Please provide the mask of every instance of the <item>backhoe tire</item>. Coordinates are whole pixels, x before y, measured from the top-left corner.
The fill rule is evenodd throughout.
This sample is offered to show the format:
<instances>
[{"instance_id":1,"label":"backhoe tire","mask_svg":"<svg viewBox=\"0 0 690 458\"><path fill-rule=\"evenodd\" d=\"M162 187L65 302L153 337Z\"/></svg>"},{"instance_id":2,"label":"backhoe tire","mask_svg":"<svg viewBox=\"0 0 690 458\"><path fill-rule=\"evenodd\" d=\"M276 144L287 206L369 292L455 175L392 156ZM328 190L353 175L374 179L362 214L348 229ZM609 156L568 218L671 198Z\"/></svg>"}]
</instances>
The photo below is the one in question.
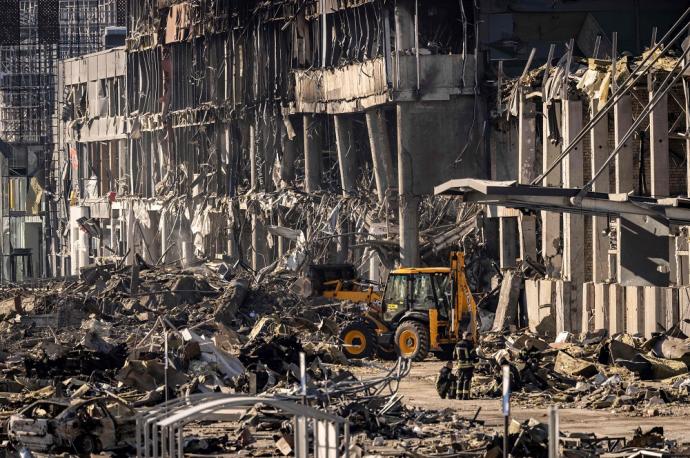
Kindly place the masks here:
<instances>
[{"instance_id":1,"label":"backhoe tire","mask_svg":"<svg viewBox=\"0 0 690 458\"><path fill-rule=\"evenodd\" d=\"M342 350L347 358L352 359L371 358L377 354L377 343L375 334L371 326L366 321L358 320L349 323L342 328L339 335L342 346Z\"/></svg>"},{"instance_id":2,"label":"backhoe tire","mask_svg":"<svg viewBox=\"0 0 690 458\"><path fill-rule=\"evenodd\" d=\"M395 335L395 347L399 356L416 362L424 360L429 352L430 343L428 325L415 321L404 321L397 327Z\"/></svg>"}]
</instances>

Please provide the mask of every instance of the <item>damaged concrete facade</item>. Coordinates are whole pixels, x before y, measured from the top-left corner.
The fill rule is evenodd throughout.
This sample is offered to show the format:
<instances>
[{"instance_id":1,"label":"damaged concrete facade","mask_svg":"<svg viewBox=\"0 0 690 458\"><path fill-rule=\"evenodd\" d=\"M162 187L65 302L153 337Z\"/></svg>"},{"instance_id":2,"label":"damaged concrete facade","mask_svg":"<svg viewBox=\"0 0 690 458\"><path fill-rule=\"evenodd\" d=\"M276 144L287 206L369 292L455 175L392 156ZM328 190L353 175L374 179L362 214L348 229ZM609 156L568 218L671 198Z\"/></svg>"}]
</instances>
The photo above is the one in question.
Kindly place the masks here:
<instances>
[{"instance_id":1,"label":"damaged concrete facade","mask_svg":"<svg viewBox=\"0 0 690 458\"><path fill-rule=\"evenodd\" d=\"M545 206L539 203L509 208L496 206L489 213L500 220L500 266L507 269L536 260L536 278L525 281L525 300L530 329L534 331L547 320L553 332L583 332L606 328L611 334L626 332L650 337L655 332L668 329L688 318L688 232L684 222L675 222L661 214L619 214L615 206L633 201L633 196L648 197L648 201L681 209L690 193L688 178L687 106L688 98L684 49L679 45L686 35L687 21L683 15L675 29L653 27L639 58L620 46L619 34L605 35L591 17L589 39L581 34L570 41L560 54L551 46L546 63L538 67L529 59L520 78L507 78L499 73L498 114L492 127L492 157L505 167L492 169L492 179L547 187L584 188L567 206ZM590 190L604 198L598 212L582 205L581 196Z\"/></svg>"},{"instance_id":2,"label":"damaged concrete facade","mask_svg":"<svg viewBox=\"0 0 690 458\"><path fill-rule=\"evenodd\" d=\"M324 260L362 260L360 267L378 281L381 267L391 267L399 246L403 265L419 264L419 200L433 193L433 185L452 177L484 175L488 169L481 138L483 107L479 93L481 70L477 64L476 30L454 27L459 17L474 17L472 1L450 6L442 2L421 12L414 2L365 1L349 3L294 2L245 4L238 2L132 2L126 50L82 59L81 72L88 72L92 64L108 63L122 52L126 54L127 125L110 118L107 128L95 98L99 95L91 73L76 77L89 94L86 119L65 123L65 150L76 151L81 161L72 182L73 203L69 214L75 243L85 245L73 250L69 274L109 253L132 261L136 252L152 263L189 263L223 256L242 261L259 271L293 250L285 262L294 265L303 262L305 241L326 240L309 258ZM86 241L87 234L74 229L80 216L97 222L100 241ZM365 245L370 238L381 242L378 251L392 252L382 264L378 253ZM76 70L77 64L65 61L65 72ZM79 89L65 81L66 94ZM419 40L430 44L422 49Z\"/></svg>"},{"instance_id":3,"label":"damaged concrete facade","mask_svg":"<svg viewBox=\"0 0 690 458\"><path fill-rule=\"evenodd\" d=\"M57 262L65 274L79 274L79 268L107 257L125 258L131 264L137 254L153 264L190 264L203 259L237 261L257 271L278 266L295 269L305 262L354 262L362 275L378 281L394 265L411 266L425 263L427 254L459 241L460 233L445 240L440 231L424 238L439 224L434 218L421 218L422 212L437 205L431 196L434 186L459 176L532 183L594 116L597 104L588 91L575 88L561 95L548 78L512 84L511 75L519 75L535 49L528 72L550 58L549 74L571 62L571 69L593 55L596 46L599 60L593 66L611 58L613 30L620 32L616 51L639 55L646 49L647 32L657 25L660 38L680 14L684 5L677 2L639 2L633 22L611 19L621 7L606 1L553 6L550 2L439 2L423 7L413 1L238 3L236 2L131 2L126 47L62 64L75 74L60 89L73 96L71 109L84 102L90 109L61 125L64 151L76 152L77 163L71 162L69 231L62 231L61 244L70 253ZM610 305L590 305L603 285L622 288L685 286L688 274L687 240L682 236L671 239L666 265L639 268L641 256L626 261L625 242L636 244L635 230L611 219L488 207L482 229L489 255L496 257L502 270L528 260L544 267L537 288L525 287L528 308L549 303L558 329L578 331L594 326L596 307L607 310L607 328ZM657 141L642 140L643 160L640 162L640 142L630 148L638 158L612 168L611 180L598 179L592 189L661 197L685 194L685 141L677 134L685 122L673 116L685 110L681 84L665 107L657 105L650 133ZM641 110L652 86L639 87L628 105L616 104L616 113L624 109L627 121L612 112L540 183L546 186L581 187ZM112 92L120 101L105 108L96 100ZM526 26L532 20L544 25L544 33L534 35ZM616 290L604 302L628 300ZM574 53L568 57L567 40L573 39ZM89 71L94 64L100 73L95 77ZM81 90L88 99L77 102Z\"/></svg>"}]
</instances>

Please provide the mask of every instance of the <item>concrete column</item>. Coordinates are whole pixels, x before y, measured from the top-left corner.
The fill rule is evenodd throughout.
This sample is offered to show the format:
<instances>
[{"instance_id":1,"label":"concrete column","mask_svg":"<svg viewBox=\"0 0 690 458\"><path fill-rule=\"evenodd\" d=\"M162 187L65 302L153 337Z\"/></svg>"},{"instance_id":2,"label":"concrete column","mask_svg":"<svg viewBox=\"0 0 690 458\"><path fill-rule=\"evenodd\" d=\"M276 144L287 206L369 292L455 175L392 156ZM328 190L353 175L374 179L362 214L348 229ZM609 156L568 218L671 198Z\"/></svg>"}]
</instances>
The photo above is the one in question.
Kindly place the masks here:
<instances>
[{"instance_id":1,"label":"concrete column","mask_svg":"<svg viewBox=\"0 0 690 458\"><path fill-rule=\"evenodd\" d=\"M536 111L534 103L526 100L524 94L520 93L520 100L518 126L518 181L522 184L529 184L538 174L536 158ZM520 258L524 260L529 259L535 261L537 249L536 242L536 219L534 216L520 215L519 219L520 235Z\"/></svg>"},{"instance_id":2,"label":"concrete column","mask_svg":"<svg viewBox=\"0 0 690 458\"><path fill-rule=\"evenodd\" d=\"M644 286L644 336L650 339L653 332L657 332L662 330L661 325L665 324L666 314L666 308L667 296L665 290L666 288L651 286Z\"/></svg>"},{"instance_id":3,"label":"concrete column","mask_svg":"<svg viewBox=\"0 0 690 458\"><path fill-rule=\"evenodd\" d=\"M538 280L539 288L539 314L538 318L539 324L546 328L550 326L543 326L549 321L553 324L550 330L551 337L555 337L556 313L556 281L547 279Z\"/></svg>"},{"instance_id":4,"label":"concrete column","mask_svg":"<svg viewBox=\"0 0 690 458\"><path fill-rule=\"evenodd\" d=\"M334 121L336 138L336 142L339 164L341 183L343 194L346 195L354 193L356 189L357 167L357 161L356 152L354 147L352 118L348 115L334 115Z\"/></svg>"},{"instance_id":5,"label":"concrete column","mask_svg":"<svg viewBox=\"0 0 690 458\"><path fill-rule=\"evenodd\" d=\"M610 285L605 283L594 283L594 330L603 329L609 329L609 317Z\"/></svg>"},{"instance_id":6,"label":"concrete column","mask_svg":"<svg viewBox=\"0 0 690 458\"><path fill-rule=\"evenodd\" d=\"M399 52L411 49L413 49L415 44L414 25L414 3L410 0L397 0L395 4L395 34L396 50Z\"/></svg>"},{"instance_id":7,"label":"concrete column","mask_svg":"<svg viewBox=\"0 0 690 458\"><path fill-rule=\"evenodd\" d=\"M501 217L499 220L500 244L500 268L503 269L514 268L516 265L518 232L518 219L515 217Z\"/></svg>"},{"instance_id":8,"label":"concrete column","mask_svg":"<svg viewBox=\"0 0 690 458\"><path fill-rule=\"evenodd\" d=\"M632 335L637 334L644 335L644 330L645 311L644 302L644 287L640 286L625 286L626 325L626 332Z\"/></svg>"},{"instance_id":9,"label":"concrete column","mask_svg":"<svg viewBox=\"0 0 690 458\"><path fill-rule=\"evenodd\" d=\"M552 277L559 277L561 273L562 261L560 252L561 238L561 214L553 212L541 211L542 224L541 231L542 253L546 266L547 276ZM549 120L546 114L550 112L548 105L543 104L542 130L543 170L547 170L550 165L554 163L562 151L562 142L554 143L547 134L549 131ZM562 173L560 164L559 163L549 175L544 178L543 185L547 186L560 187L562 182ZM557 119L554 120L558 125L562 124L561 119L561 115L560 104L556 104L551 111Z\"/></svg>"},{"instance_id":10,"label":"concrete column","mask_svg":"<svg viewBox=\"0 0 690 458\"><path fill-rule=\"evenodd\" d=\"M256 125L253 122L249 127L249 145L250 173L250 181L251 191L256 192L258 191L259 182L258 157L258 148L256 135L257 133Z\"/></svg>"},{"instance_id":11,"label":"concrete column","mask_svg":"<svg viewBox=\"0 0 690 458\"><path fill-rule=\"evenodd\" d=\"M539 310L540 306L539 297L539 281L534 279L525 279L524 284L525 303L526 303L528 326L531 332L537 332L536 329L540 322L539 317Z\"/></svg>"},{"instance_id":12,"label":"concrete column","mask_svg":"<svg viewBox=\"0 0 690 458\"><path fill-rule=\"evenodd\" d=\"M625 332L626 327L625 304L625 290L623 286L615 283L610 284L609 295L609 316L608 325L609 335Z\"/></svg>"},{"instance_id":13,"label":"concrete column","mask_svg":"<svg viewBox=\"0 0 690 458\"><path fill-rule=\"evenodd\" d=\"M650 151L651 173L651 195L654 197L667 197L670 191L669 184L669 154L668 131L669 127L668 122L668 95L663 95L652 111L649 116L649 137ZM649 96L651 100L653 96L653 92L650 86Z\"/></svg>"},{"instance_id":14,"label":"concrete column","mask_svg":"<svg viewBox=\"0 0 690 458\"><path fill-rule=\"evenodd\" d=\"M88 206L74 206L70 208L70 237L71 259L71 275L79 275L80 271L79 269L89 264L89 238L88 234L80 229L77 220L83 217L89 218L90 210ZM130 224L132 223L131 219Z\"/></svg>"},{"instance_id":15,"label":"concrete column","mask_svg":"<svg viewBox=\"0 0 690 458\"><path fill-rule=\"evenodd\" d=\"M680 316L679 288L673 287L667 287L669 288L664 288L666 293L667 299L665 313L665 318L664 327L668 330L673 326L679 324Z\"/></svg>"},{"instance_id":16,"label":"concrete column","mask_svg":"<svg viewBox=\"0 0 690 458\"><path fill-rule=\"evenodd\" d=\"M252 229L251 238L252 255L251 259L252 263L252 268L257 271L266 266L269 262L267 252L266 228L263 222L261 211L257 204L252 206L248 209L251 213L251 225ZM259 191L260 182L259 181L259 171L257 162L258 148L255 126L252 124L249 130L249 146L251 179L250 184L253 191Z\"/></svg>"},{"instance_id":17,"label":"concrete column","mask_svg":"<svg viewBox=\"0 0 690 458\"><path fill-rule=\"evenodd\" d=\"M281 179L284 186L292 184L295 179L295 164L298 151L297 138L294 132L290 132L285 125L285 122L281 126L281 146L283 154L281 164Z\"/></svg>"},{"instance_id":18,"label":"concrete column","mask_svg":"<svg viewBox=\"0 0 690 458\"><path fill-rule=\"evenodd\" d=\"M583 333L595 330L594 329L595 301L595 284L591 282L583 283L582 300L583 300L581 330Z\"/></svg>"},{"instance_id":19,"label":"concrete column","mask_svg":"<svg viewBox=\"0 0 690 458\"><path fill-rule=\"evenodd\" d=\"M579 327L582 286L585 276L584 229L584 216L566 213L563 217L563 240L564 244L563 263L563 278L571 282L574 287L571 297L571 313L578 318L577 323ZM567 188L580 187L584 184L583 163L583 145L579 142L563 161L563 186ZM582 101L563 101L563 147L570 145L571 141L582 130Z\"/></svg>"},{"instance_id":20,"label":"concrete column","mask_svg":"<svg viewBox=\"0 0 690 458\"><path fill-rule=\"evenodd\" d=\"M127 216L126 220L127 234L126 239L127 245L126 249L127 255L127 265L132 265L134 262L136 252L135 241L135 226L136 222L134 214L134 208L133 203L134 202L130 201L127 206ZM71 264L74 265L74 262Z\"/></svg>"},{"instance_id":21,"label":"concrete column","mask_svg":"<svg viewBox=\"0 0 690 458\"><path fill-rule=\"evenodd\" d=\"M624 145L616 156L615 163L616 193L628 193L634 189L633 175L634 174L632 144L630 138ZM630 95L623 95L614 106L614 130L615 144L618 145L621 139L629 129L633 122L632 113L632 103Z\"/></svg>"},{"instance_id":22,"label":"concrete column","mask_svg":"<svg viewBox=\"0 0 690 458\"><path fill-rule=\"evenodd\" d=\"M321 187L321 165L322 143L322 130L319 118L316 115L308 114L303 115L304 123L304 147L305 169L305 179L304 184L306 193L312 193L318 191Z\"/></svg>"},{"instance_id":23,"label":"concrete column","mask_svg":"<svg viewBox=\"0 0 690 458\"><path fill-rule=\"evenodd\" d=\"M536 261L537 257L536 234L536 216L532 215L522 215L518 217L520 236L520 258L523 260L528 260Z\"/></svg>"},{"instance_id":24,"label":"concrete column","mask_svg":"<svg viewBox=\"0 0 690 458\"><path fill-rule=\"evenodd\" d=\"M581 320L581 316L576 317L578 323L576 326L573 322L572 304L573 300L572 296L574 292L572 282L560 280L554 281L556 288L555 315L556 323L556 334L564 331L575 332L579 329L579 321ZM581 285L578 285L578 289L581 289Z\"/></svg>"},{"instance_id":25,"label":"concrete column","mask_svg":"<svg viewBox=\"0 0 690 458\"><path fill-rule=\"evenodd\" d=\"M387 125L385 117L385 113L383 109L375 109L366 111L366 118L373 164L378 196L381 203L384 200L390 187L395 183L395 178Z\"/></svg>"},{"instance_id":26,"label":"concrete column","mask_svg":"<svg viewBox=\"0 0 690 458\"><path fill-rule=\"evenodd\" d=\"M608 255L609 243L609 237L603 234L607 226L607 217L597 216L591 217L593 274L592 277L594 282L604 282L608 280L609 272L609 259ZM596 173L604 164L607 157L610 152L608 146L608 116L604 116L601 120L594 125L590 133L591 151L591 166L592 174ZM594 192L610 193L609 176L608 166L600 177L594 183L592 189ZM591 107L591 113L592 119L597 113L597 108L598 100L593 100Z\"/></svg>"},{"instance_id":27,"label":"concrete column","mask_svg":"<svg viewBox=\"0 0 690 458\"><path fill-rule=\"evenodd\" d=\"M418 209L420 201L420 197L412 194L401 194L399 207L400 231L400 254L401 252L400 263L401 267L411 267L419 265L419 227L419 218Z\"/></svg>"},{"instance_id":28,"label":"concrete column","mask_svg":"<svg viewBox=\"0 0 690 458\"><path fill-rule=\"evenodd\" d=\"M526 100L524 94L520 93L520 99L518 125L518 158L519 170L518 181L522 184L529 184L538 174L537 166L536 147L536 112L535 103Z\"/></svg>"},{"instance_id":29,"label":"concrete column","mask_svg":"<svg viewBox=\"0 0 690 458\"><path fill-rule=\"evenodd\" d=\"M690 335L690 323L687 323L683 320L690 319L690 287L682 287L678 288L679 300L679 319L680 327L681 331L687 335Z\"/></svg>"}]
</instances>

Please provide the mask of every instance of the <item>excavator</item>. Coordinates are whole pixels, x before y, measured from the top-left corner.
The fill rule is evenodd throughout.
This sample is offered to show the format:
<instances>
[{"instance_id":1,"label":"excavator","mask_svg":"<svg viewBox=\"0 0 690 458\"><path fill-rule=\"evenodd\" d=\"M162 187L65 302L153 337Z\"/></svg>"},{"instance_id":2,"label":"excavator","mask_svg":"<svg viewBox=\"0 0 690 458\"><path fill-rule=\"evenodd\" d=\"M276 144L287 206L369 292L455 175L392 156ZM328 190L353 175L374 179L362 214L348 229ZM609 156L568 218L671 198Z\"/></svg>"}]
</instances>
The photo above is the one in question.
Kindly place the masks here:
<instances>
[{"instance_id":1,"label":"excavator","mask_svg":"<svg viewBox=\"0 0 690 458\"><path fill-rule=\"evenodd\" d=\"M478 329L477 308L466 279L464 252L455 251L450 254L450 267L402 268L390 272L379 307L370 297L364 297L362 292L357 293L360 301L368 303L367 309L360 317L347 323L341 328L340 337L345 355L350 358L365 358L377 355L385 359L398 356L416 361L423 361L430 351L446 359L450 357L455 346L469 326L474 342L476 342ZM357 296L350 300L357 301Z\"/></svg>"}]
</instances>

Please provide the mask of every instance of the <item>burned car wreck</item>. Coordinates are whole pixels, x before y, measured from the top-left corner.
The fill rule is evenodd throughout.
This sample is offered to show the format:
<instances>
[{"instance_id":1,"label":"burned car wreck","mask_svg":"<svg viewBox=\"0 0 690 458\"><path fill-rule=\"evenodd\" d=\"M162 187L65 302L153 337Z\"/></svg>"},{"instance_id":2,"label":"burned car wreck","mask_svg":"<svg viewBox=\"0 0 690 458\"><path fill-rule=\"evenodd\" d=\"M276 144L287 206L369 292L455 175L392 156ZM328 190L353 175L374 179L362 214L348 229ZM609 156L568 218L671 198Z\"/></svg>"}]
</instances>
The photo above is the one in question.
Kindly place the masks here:
<instances>
[{"instance_id":1,"label":"burned car wreck","mask_svg":"<svg viewBox=\"0 0 690 458\"><path fill-rule=\"evenodd\" d=\"M108 450L125 449L131 446L135 427L134 410L121 401L110 397L98 397L86 400L80 400L71 403L66 400L44 400L35 402L10 417L8 424L8 436L18 449L25 447L37 452L74 452L88 454Z\"/></svg>"}]
</instances>

